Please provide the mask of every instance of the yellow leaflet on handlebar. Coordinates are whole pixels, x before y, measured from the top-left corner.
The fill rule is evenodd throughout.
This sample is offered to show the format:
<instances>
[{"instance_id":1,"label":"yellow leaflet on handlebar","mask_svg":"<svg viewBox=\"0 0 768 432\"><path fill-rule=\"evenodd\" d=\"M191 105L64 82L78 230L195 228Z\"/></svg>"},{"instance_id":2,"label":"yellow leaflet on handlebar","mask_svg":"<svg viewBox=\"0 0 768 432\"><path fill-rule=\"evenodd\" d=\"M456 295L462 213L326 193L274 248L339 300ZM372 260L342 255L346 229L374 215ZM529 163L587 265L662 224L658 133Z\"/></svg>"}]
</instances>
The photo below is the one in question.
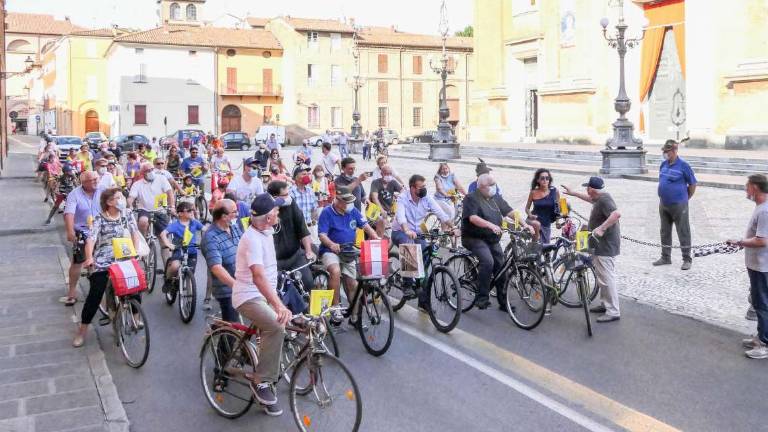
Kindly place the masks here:
<instances>
[{"instance_id":1,"label":"yellow leaflet on handlebar","mask_svg":"<svg viewBox=\"0 0 768 432\"><path fill-rule=\"evenodd\" d=\"M566 197L561 197L559 201L560 213L563 217L568 216L569 212L569 208Z\"/></svg>"},{"instance_id":2,"label":"yellow leaflet on handlebar","mask_svg":"<svg viewBox=\"0 0 768 432\"><path fill-rule=\"evenodd\" d=\"M513 213L514 221L514 226L515 230L519 230L521 225L521 215L519 211L515 210Z\"/></svg>"},{"instance_id":3,"label":"yellow leaflet on handlebar","mask_svg":"<svg viewBox=\"0 0 768 432\"><path fill-rule=\"evenodd\" d=\"M323 311L328 309L332 304L333 300L334 292L333 290L323 290L313 289L310 293L310 303L309 314L313 316L319 316Z\"/></svg>"},{"instance_id":4,"label":"yellow leaflet on handlebar","mask_svg":"<svg viewBox=\"0 0 768 432\"><path fill-rule=\"evenodd\" d=\"M576 235L576 247L577 251L584 251L588 249L588 242L591 232L589 231L578 231Z\"/></svg>"},{"instance_id":5,"label":"yellow leaflet on handlebar","mask_svg":"<svg viewBox=\"0 0 768 432\"><path fill-rule=\"evenodd\" d=\"M158 195L155 198L154 204L154 208L157 209L163 208L168 206L168 198L167 194L163 193Z\"/></svg>"},{"instance_id":6,"label":"yellow leaflet on handlebar","mask_svg":"<svg viewBox=\"0 0 768 432\"><path fill-rule=\"evenodd\" d=\"M113 252L115 259L121 259L138 256L133 243L132 239L124 237L112 238L112 244Z\"/></svg>"}]
</instances>

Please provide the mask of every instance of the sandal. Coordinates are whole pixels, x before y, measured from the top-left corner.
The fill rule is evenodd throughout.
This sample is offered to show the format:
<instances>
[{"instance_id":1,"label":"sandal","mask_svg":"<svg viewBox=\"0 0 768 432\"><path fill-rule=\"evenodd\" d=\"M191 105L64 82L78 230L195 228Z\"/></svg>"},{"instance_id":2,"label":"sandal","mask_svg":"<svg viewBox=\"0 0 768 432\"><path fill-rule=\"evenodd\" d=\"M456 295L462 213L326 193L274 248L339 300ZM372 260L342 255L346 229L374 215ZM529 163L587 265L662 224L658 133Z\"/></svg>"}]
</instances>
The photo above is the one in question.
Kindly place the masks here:
<instances>
[{"instance_id":1,"label":"sandal","mask_svg":"<svg viewBox=\"0 0 768 432\"><path fill-rule=\"evenodd\" d=\"M77 298L73 297L64 296L59 299L59 302L63 303L66 306L74 306L77 302Z\"/></svg>"}]
</instances>

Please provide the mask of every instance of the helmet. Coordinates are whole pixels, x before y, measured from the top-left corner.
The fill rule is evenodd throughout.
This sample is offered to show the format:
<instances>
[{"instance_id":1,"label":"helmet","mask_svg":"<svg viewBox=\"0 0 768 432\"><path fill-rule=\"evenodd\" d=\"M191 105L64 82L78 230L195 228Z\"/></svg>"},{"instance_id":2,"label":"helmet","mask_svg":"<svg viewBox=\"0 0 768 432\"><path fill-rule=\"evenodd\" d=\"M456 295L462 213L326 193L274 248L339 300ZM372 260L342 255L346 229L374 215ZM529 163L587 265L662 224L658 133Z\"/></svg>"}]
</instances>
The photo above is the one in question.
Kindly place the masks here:
<instances>
[{"instance_id":1,"label":"helmet","mask_svg":"<svg viewBox=\"0 0 768 432\"><path fill-rule=\"evenodd\" d=\"M228 178L226 177L221 177L223 178L219 178L217 183L218 187L226 187L228 186L230 182Z\"/></svg>"}]
</instances>

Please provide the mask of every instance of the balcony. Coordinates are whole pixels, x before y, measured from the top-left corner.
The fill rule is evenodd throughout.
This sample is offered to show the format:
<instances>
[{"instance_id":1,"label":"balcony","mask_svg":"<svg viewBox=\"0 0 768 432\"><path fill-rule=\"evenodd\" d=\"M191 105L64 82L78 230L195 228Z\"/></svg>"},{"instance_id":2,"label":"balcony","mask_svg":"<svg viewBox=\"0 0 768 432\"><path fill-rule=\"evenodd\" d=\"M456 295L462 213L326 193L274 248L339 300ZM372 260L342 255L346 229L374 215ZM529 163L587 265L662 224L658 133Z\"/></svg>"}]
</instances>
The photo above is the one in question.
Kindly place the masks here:
<instances>
[{"instance_id":1,"label":"balcony","mask_svg":"<svg viewBox=\"0 0 768 432\"><path fill-rule=\"evenodd\" d=\"M221 96L256 96L279 97L283 97L282 86L274 84L252 82L254 83L233 83L221 84L220 87L219 92Z\"/></svg>"}]
</instances>

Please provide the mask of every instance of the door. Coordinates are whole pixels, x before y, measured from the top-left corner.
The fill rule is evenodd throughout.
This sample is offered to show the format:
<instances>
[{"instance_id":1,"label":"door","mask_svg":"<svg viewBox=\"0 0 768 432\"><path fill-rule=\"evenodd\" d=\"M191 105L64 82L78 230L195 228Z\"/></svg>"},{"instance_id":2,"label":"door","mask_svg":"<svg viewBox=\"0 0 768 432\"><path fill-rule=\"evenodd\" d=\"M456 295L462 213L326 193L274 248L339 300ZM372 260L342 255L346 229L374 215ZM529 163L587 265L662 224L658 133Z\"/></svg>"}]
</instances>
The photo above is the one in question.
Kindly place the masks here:
<instances>
[{"instance_id":1,"label":"door","mask_svg":"<svg viewBox=\"0 0 768 432\"><path fill-rule=\"evenodd\" d=\"M263 69L263 89L264 95L270 95L274 94L273 91L273 73L272 69Z\"/></svg>"},{"instance_id":2,"label":"door","mask_svg":"<svg viewBox=\"0 0 768 432\"><path fill-rule=\"evenodd\" d=\"M99 120L98 113L93 110L89 110L85 116L85 133L92 132L99 132Z\"/></svg>"},{"instance_id":3,"label":"door","mask_svg":"<svg viewBox=\"0 0 768 432\"><path fill-rule=\"evenodd\" d=\"M222 111L222 133L232 132L241 130L241 111L237 106L233 105L227 105Z\"/></svg>"},{"instance_id":4,"label":"door","mask_svg":"<svg viewBox=\"0 0 768 432\"><path fill-rule=\"evenodd\" d=\"M237 68L227 68L227 94L233 94L237 92Z\"/></svg>"}]
</instances>

